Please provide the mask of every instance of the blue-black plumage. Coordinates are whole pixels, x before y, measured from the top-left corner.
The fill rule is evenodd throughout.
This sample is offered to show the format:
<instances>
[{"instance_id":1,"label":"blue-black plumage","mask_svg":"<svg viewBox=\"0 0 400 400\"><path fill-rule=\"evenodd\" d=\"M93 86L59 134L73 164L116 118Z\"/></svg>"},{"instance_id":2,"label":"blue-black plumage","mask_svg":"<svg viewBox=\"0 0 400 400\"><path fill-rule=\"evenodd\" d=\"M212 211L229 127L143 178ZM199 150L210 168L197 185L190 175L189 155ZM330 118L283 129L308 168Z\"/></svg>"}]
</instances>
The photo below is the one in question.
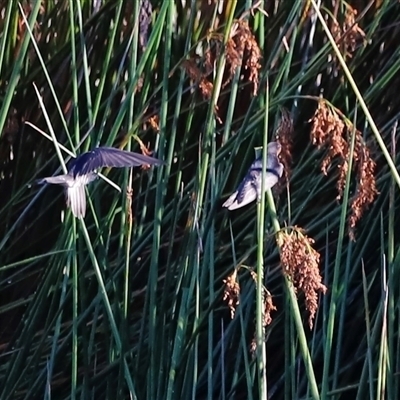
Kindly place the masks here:
<instances>
[{"instance_id":1,"label":"blue-black plumage","mask_svg":"<svg viewBox=\"0 0 400 400\"><path fill-rule=\"evenodd\" d=\"M84 217L86 212L86 205L85 186L97 178L97 170L103 167L114 167L118 168L127 167L131 167L149 164L150 165L160 165L164 162L153 157L109 147L99 147L82 154L70 162L68 168L68 173L63 175L43 178L36 181L39 184L60 184L65 188L67 204L71 209L75 217Z\"/></svg>"}]
</instances>

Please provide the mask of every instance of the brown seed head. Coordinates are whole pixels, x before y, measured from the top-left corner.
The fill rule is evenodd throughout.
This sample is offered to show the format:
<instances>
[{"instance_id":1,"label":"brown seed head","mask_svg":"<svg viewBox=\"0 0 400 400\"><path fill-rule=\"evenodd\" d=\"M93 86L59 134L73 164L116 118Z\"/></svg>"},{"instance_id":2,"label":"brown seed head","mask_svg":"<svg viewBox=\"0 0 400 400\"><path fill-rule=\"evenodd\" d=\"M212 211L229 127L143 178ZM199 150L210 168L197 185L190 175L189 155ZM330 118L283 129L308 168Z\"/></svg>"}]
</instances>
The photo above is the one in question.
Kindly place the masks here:
<instances>
[{"instance_id":1,"label":"brown seed head","mask_svg":"<svg viewBox=\"0 0 400 400\"><path fill-rule=\"evenodd\" d=\"M240 285L237 279L237 269L235 269L233 273L223 280L225 287L223 297L223 301L227 301L231 314L231 318L233 319L235 315L236 309L239 304Z\"/></svg>"},{"instance_id":2,"label":"brown seed head","mask_svg":"<svg viewBox=\"0 0 400 400\"><path fill-rule=\"evenodd\" d=\"M355 228L358 222L361 218L365 210L373 203L379 192L376 187L375 170L376 165L374 161L370 156L369 150L362 141L361 133L356 136L356 142L358 142L356 165L357 183L357 187L354 195L351 200L351 214L349 218L349 235L352 240L355 240Z\"/></svg>"},{"instance_id":3,"label":"brown seed head","mask_svg":"<svg viewBox=\"0 0 400 400\"><path fill-rule=\"evenodd\" d=\"M148 122L151 127L155 132L159 132L160 131L159 122L159 116L160 115L156 114L152 116L148 119Z\"/></svg>"},{"instance_id":4,"label":"brown seed head","mask_svg":"<svg viewBox=\"0 0 400 400\"><path fill-rule=\"evenodd\" d=\"M280 160L284 166L284 174L288 182L291 174L292 154L292 143L294 130L293 121L290 114L288 110L282 107L281 111L282 115L278 126L275 132L275 136L277 141L281 144L281 150L279 156Z\"/></svg>"},{"instance_id":5,"label":"brown seed head","mask_svg":"<svg viewBox=\"0 0 400 400\"><path fill-rule=\"evenodd\" d=\"M273 302L271 293L265 288L264 289L263 294L264 312L264 316L263 325L266 326L270 324L272 322L271 311L276 311L277 309Z\"/></svg>"},{"instance_id":6,"label":"brown seed head","mask_svg":"<svg viewBox=\"0 0 400 400\"><path fill-rule=\"evenodd\" d=\"M361 29L356 21L357 14L357 10L353 8L349 5L346 6L343 25L341 27L339 23L335 18L333 21L331 31L336 43L341 50L342 55L346 58L346 57L351 58L359 43L365 40L365 32ZM340 63L336 63L337 67Z\"/></svg>"},{"instance_id":7,"label":"brown seed head","mask_svg":"<svg viewBox=\"0 0 400 400\"><path fill-rule=\"evenodd\" d=\"M232 60L230 69L231 73L229 80L231 80L236 68L240 66L243 66L246 73L244 79L253 84L253 96L257 95L259 83L259 71L261 67L260 61L262 57L260 48L246 20L236 20L233 26L231 39L232 41L232 48L231 50L232 54L229 58ZM229 44L227 53L230 53Z\"/></svg>"},{"instance_id":8,"label":"brown seed head","mask_svg":"<svg viewBox=\"0 0 400 400\"><path fill-rule=\"evenodd\" d=\"M280 248L281 263L284 274L288 276L297 292L299 291L303 293L305 298L305 305L309 315L308 322L311 330L312 329L315 315L318 308L318 292L326 293L327 288L322 283L322 279L319 270L320 254L312 247L314 240L306 235L302 229L295 226L290 232L283 231L278 234L278 244Z\"/></svg>"},{"instance_id":9,"label":"brown seed head","mask_svg":"<svg viewBox=\"0 0 400 400\"><path fill-rule=\"evenodd\" d=\"M324 100L320 100L316 111L311 121L312 125L311 130L311 141L319 148L324 147L328 149L327 154L322 163L321 168L322 172L327 176L327 170L330 166L334 157L339 159L338 166L339 174L336 186L338 191L337 201L342 198L346 182L346 178L348 171L348 161L350 157L351 138L354 131L355 137L355 143L353 155L353 167L355 171L356 186L356 190L350 204L351 210L351 214L349 218L349 236L354 241L354 230L356 225L361 218L364 212L374 201L378 193L376 186L375 171L376 164L370 156L370 152L363 140L361 132L355 129L350 121L346 119L340 111L329 105Z\"/></svg>"}]
</instances>

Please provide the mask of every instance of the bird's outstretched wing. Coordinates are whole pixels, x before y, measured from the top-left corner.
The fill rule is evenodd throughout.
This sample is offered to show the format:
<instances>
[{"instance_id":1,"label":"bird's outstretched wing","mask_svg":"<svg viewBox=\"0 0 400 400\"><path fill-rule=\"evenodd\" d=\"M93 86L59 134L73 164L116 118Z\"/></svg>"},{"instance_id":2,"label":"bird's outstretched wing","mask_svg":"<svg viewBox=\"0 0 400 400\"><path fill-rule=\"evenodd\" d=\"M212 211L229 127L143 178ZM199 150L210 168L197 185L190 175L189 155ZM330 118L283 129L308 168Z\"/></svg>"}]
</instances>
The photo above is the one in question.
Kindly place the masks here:
<instances>
[{"instance_id":1,"label":"bird's outstretched wing","mask_svg":"<svg viewBox=\"0 0 400 400\"><path fill-rule=\"evenodd\" d=\"M157 165L163 164L163 161L155 158L137 153L117 149L110 147L99 147L88 152L84 153L71 162L69 166L69 173L74 176L87 174L103 167L130 167L144 165L144 164Z\"/></svg>"},{"instance_id":2,"label":"bird's outstretched wing","mask_svg":"<svg viewBox=\"0 0 400 400\"><path fill-rule=\"evenodd\" d=\"M86 198L85 187L86 186L82 185L77 186L67 187L66 191L67 203L66 205L70 207L73 214L76 218L85 217L86 209Z\"/></svg>"}]
</instances>

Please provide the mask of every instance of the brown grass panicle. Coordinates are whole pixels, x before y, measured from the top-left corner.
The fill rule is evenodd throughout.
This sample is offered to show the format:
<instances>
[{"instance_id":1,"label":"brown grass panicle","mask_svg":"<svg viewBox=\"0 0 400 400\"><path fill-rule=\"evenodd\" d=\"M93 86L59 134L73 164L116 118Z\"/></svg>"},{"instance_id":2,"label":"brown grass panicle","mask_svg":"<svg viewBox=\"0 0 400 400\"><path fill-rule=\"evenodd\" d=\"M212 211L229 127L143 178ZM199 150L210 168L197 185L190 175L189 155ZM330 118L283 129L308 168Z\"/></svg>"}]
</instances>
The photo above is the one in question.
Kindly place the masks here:
<instances>
[{"instance_id":1,"label":"brown grass panicle","mask_svg":"<svg viewBox=\"0 0 400 400\"><path fill-rule=\"evenodd\" d=\"M346 153L348 155L349 147L347 142L343 136L346 129L346 125L336 112L321 99L318 103L318 107L310 121L312 123L311 132L311 142L319 148L323 146L328 147L328 152L321 165L321 170L324 175L328 175L327 171L331 164L333 158L339 157L341 164L339 165L339 169L344 169L343 165L346 160ZM338 189L339 193L342 193L344 184L340 179L338 182Z\"/></svg>"},{"instance_id":2,"label":"brown grass panicle","mask_svg":"<svg viewBox=\"0 0 400 400\"><path fill-rule=\"evenodd\" d=\"M201 68L197 66L198 62L198 58L185 59L181 64L185 71L188 75L190 79L194 81L198 86L204 99L210 99L212 94L213 85L207 78L208 72L202 72Z\"/></svg>"},{"instance_id":3,"label":"brown grass panicle","mask_svg":"<svg viewBox=\"0 0 400 400\"><path fill-rule=\"evenodd\" d=\"M232 44L227 46L227 58L230 57L230 53L232 53L232 65L236 65L236 67L243 66L244 69L243 78L245 82L251 82L253 86L252 93L254 97L258 93L259 83L259 71L261 67L260 61L262 57L262 53L255 37L251 30L247 21L243 20L236 20L232 27L232 35L229 42ZM228 80L231 80L235 72L233 69ZM224 86L229 82L227 81L223 86Z\"/></svg>"},{"instance_id":4,"label":"brown grass panicle","mask_svg":"<svg viewBox=\"0 0 400 400\"><path fill-rule=\"evenodd\" d=\"M235 315L236 309L239 304L240 285L237 276L238 269L236 267L232 274L228 275L226 279L222 280L225 285L223 296L223 301L226 301L230 310L231 315L231 319L233 319Z\"/></svg>"},{"instance_id":5,"label":"brown grass panicle","mask_svg":"<svg viewBox=\"0 0 400 400\"><path fill-rule=\"evenodd\" d=\"M375 161L371 158L369 149L365 145L362 139L362 137L359 131L357 131L355 150L355 158L357 166L357 188L351 200L351 214L349 218L349 236L354 242L355 238L354 232L356 225L361 218L365 210L372 204L379 193L376 187L375 170L376 165Z\"/></svg>"},{"instance_id":6,"label":"brown grass panicle","mask_svg":"<svg viewBox=\"0 0 400 400\"><path fill-rule=\"evenodd\" d=\"M271 311L276 311L277 309L272 301L272 296L268 289L263 285L263 302L264 306L263 315L263 326L264 328L272 322ZM256 350L257 350L257 346L256 331L254 331L253 339L250 344L250 353L254 355ZM256 284L257 282L257 274L251 269L250 274L253 279Z\"/></svg>"},{"instance_id":7,"label":"brown grass panicle","mask_svg":"<svg viewBox=\"0 0 400 400\"><path fill-rule=\"evenodd\" d=\"M338 46L339 47L344 58L351 58L358 45L362 42L365 43L365 38L366 34L360 27L356 19L357 17L357 10L353 8L349 5L346 5L345 13L343 17L343 22L341 26L336 17L332 21L331 31L335 41ZM339 67L340 63L336 63L336 66Z\"/></svg>"},{"instance_id":8,"label":"brown grass panicle","mask_svg":"<svg viewBox=\"0 0 400 400\"><path fill-rule=\"evenodd\" d=\"M256 284L257 280L257 273L253 269L243 266L238 266L227 278L223 280L225 286L223 296L223 301L226 301L230 310L231 314L231 318L233 319L235 315L237 307L240 303L239 297L240 293L240 286L238 278L238 272L240 268L244 268L248 270L252 279ZM263 313L263 326L265 327L272 322L271 312L277 310L273 302L271 293L263 286L262 292L264 306ZM255 334L250 347L251 354L255 352L256 346Z\"/></svg>"},{"instance_id":9,"label":"brown grass panicle","mask_svg":"<svg viewBox=\"0 0 400 400\"><path fill-rule=\"evenodd\" d=\"M222 281L225 285L223 296L223 301L227 301L229 308L231 312L231 318L233 319L235 315L236 309L239 304L240 286L238 279L238 272L241 267L248 269L252 278L255 283L257 282L257 273L253 269L243 266L239 266L229 275ZM271 311L276 310L276 307L273 305L271 293L263 286L264 310L264 326L268 325L273 321L270 315Z\"/></svg>"},{"instance_id":10,"label":"brown grass panicle","mask_svg":"<svg viewBox=\"0 0 400 400\"><path fill-rule=\"evenodd\" d=\"M320 255L312 246L314 244L314 240L306 235L303 229L296 226L290 228L286 228L280 231L277 235L277 242L280 249L281 264L283 272L290 280L294 287L296 294L300 291L304 294L306 310L309 314L308 323L311 330L314 322L315 315L318 309L318 296L319 292L326 294L327 287L323 284L319 269Z\"/></svg>"},{"instance_id":11,"label":"brown grass panicle","mask_svg":"<svg viewBox=\"0 0 400 400\"><path fill-rule=\"evenodd\" d=\"M157 133L161 132L160 131L159 120L159 115L157 114L153 114L155 115L150 116L147 121L151 128Z\"/></svg>"},{"instance_id":12,"label":"brown grass panicle","mask_svg":"<svg viewBox=\"0 0 400 400\"><path fill-rule=\"evenodd\" d=\"M281 150L279 154L279 158L284 166L284 170L285 180L288 181L291 175L292 153L293 141L293 135L294 131L293 120L290 113L286 108L281 108L281 118L275 132L275 137L277 141L281 144Z\"/></svg>"},{"instance_id":13,"label":"brown grass panicle","mask_svg":"<svg viewBox=\"0 0 400 400\"><path fill-rule=\"evenodd\" d=\"M274 305L272 300L272 296L265 286L263 286L263 302L264 306L263 315L263 325L264 327L268 325L272 322L271 312L277 310L277 309ZM257 274L254 270L250 270L250 274L254 282L257 283Z\"/></svg>"},{"instance_id":14,"label":"brown grass panicle","mask_svg":"<svg viewBox=\"0 0 400 400\"><path fill-rule=\"evenodd\" d=\"M269 325L272 321L271 312L277 310L276 306L273 303L272 297L271 293L267 290L265 286L263 286L263 291L262 295L264 308L263 309L263 319L262 323L264 328ZM256 330L255 332L252 341L250 345L250 352L254 355L257 348ZM256 285L257 282L257 274L254 270L250 270L250 274Z\"/></svg>"},{"instance_id":15,"label":"brown grass panicle","mask_svg":"<svg viewBox=\"0 0 400 400\"><path fill-rule=\"evenodd\" d=\"M319 148L324 147L328 149L327 154L322 162L321 170L324 175L327 175L327 171L330 167L333 159L338 157L339 161L338 166L339 174L336 186L338 191L337 201L342 198L345 186L348 169L348 162L350 155L350 146L352 133L355 129L353 125L340 111L329 105L325 100L321 99L318 104L318 108L311 119L311 142ZM353 165L357 186L354 194L350 202L351 212L349 218L349 237L355 241L355 236L354 231L365 210L373 203L378 193L376 186L375 169L376 165L374 161L371 157L370 152L363 139L360 131L355 130L354 160Z\"/></svg>"},{"instance_id":16,"label":"brown grass panicle","mask_svg":"<svg viewBox=\"0 0 400 400\"><path fill-rule=\"evenodd\" d=\"M241 78L244 82L250 82L253 86L252 93L254 97L257 94L259 85L259 71L261 67L260 61L262 56L261 51L247 21L241 20L235 20L232 25L231 32L225 47L226 61L226 70L222 84L222 88L226 87L231 81L238 68L243 68L243 74ZM198 86L204 99L210 99L213 87L212 78L212 72L214 71L215 65L223 50L223 35L217 32L210 32L204 43L205 52L203 58L198 57L194 57L187 59L182 62L182 66L188 75Z\"/></svg>"}]
</instances>

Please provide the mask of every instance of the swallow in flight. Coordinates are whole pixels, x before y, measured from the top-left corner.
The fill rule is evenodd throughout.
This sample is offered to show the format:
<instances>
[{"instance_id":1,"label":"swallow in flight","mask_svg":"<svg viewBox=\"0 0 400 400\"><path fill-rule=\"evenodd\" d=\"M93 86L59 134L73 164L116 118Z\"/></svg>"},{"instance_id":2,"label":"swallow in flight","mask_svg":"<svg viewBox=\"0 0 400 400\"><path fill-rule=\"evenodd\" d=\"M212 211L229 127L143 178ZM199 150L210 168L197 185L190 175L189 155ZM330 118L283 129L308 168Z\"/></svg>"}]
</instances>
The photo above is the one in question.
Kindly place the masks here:
<instances>
[{"instance_id":1,"label":"swallow in flight","mask_svg":"<svg viewBox=\"0 0 400 400\"><path fill-rule=\"evenodd\" d=\"M262 169L263 159L262 161L262 155L252 163L246 175L235 192L224 202L223 206L230 210L234 210L242 207L256 200L259 202L261 199L262 181ZM281 150L281 145L277 142L269 142L267 149L267 162L265 174L265 181L264 186L265 190L274 186L282 175L284 169L283 164L279 161L278 156Z\"/></svg>"},{"instance_id":2,"label":"swallow in flight","mask_svg":"<svg viewBox=\"0 0 400 400\"><path fill-rule=\"evenodd\" d=\"M97 170L103 167L114 167L118 168L139 166L148 164L153 165L165 164L160 160L149 156L110 147L99 147L82 154L69 163L67 174L43 178L36 181L37 184L58 184L64 187L66 196L67 206L71 208L73 215L78 218L85 216L86 210L86 203L85 186L91 182L98 178Z\"/></svg>"}]
</instances>

